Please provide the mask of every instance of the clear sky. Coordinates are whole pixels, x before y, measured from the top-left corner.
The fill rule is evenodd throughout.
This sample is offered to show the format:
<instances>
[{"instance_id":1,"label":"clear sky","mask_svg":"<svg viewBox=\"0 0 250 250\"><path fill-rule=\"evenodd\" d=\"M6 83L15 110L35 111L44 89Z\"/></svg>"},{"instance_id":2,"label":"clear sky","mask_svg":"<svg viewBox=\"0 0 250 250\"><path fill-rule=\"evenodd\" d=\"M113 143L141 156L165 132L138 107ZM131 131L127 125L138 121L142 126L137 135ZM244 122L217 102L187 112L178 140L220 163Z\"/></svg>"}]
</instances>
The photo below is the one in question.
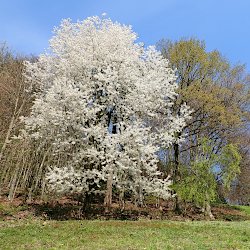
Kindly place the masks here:
<instances>
[{"instance_id":1,"label":"clear sky","mask_svg":"<svg viewBox=\"0 0 250 250\"><path fill-rule=\"evenodd\" d=\"M250 0L0 0L0 41L6 41L9 45L11 49L18 53L25 54L32 54L37 55L42 52L48 47L48 41L52 34L52 30L54 26L58 26L62 18L71 18L73 21L82 20L89 16L100 15L105 12L113 20L126 24L131 24L134 31L138 33L139 39L147 45L155 44L159 40L163 38L175 40L182 38L194 37L206 41L208 51L209 50L217 49L233 63L246 63L249 71L250 69Z\"/></svg>"}]
</instances>

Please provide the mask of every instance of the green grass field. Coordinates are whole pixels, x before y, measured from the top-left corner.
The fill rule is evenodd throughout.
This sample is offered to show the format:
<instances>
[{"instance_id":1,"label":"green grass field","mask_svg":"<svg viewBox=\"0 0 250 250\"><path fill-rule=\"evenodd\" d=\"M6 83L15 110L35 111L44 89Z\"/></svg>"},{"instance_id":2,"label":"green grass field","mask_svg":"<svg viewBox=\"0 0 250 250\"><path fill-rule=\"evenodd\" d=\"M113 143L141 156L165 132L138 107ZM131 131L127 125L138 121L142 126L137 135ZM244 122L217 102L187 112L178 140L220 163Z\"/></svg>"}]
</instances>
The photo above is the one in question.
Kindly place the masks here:
<instances>
[{"instance_id":1,"label":"green grass field","mask_svg":"<svg viewBox=\"0 0 250 250\"><path fill-rule=\"evenodd\" d=\"M31 220L22 220L18 221L4 221L0 222L0 249L89 249L93 250L98 249L200 249L250 249L250 221L233 222L211 221L188 221L184 222L170 221L83 221L53 221Z\"/></svg>"}]
</instances>

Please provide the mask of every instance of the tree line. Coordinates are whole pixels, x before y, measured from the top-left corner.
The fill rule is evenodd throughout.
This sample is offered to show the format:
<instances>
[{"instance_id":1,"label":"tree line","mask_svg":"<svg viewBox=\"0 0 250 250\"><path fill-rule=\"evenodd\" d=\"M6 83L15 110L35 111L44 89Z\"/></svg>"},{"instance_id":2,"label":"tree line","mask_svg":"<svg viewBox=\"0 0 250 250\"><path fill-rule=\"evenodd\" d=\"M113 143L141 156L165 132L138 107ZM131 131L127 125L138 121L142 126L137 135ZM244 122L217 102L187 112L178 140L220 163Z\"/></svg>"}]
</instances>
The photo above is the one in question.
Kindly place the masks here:
<instances>
[{"instance_id":1,"label":"tree line","mask_svg":"<svg viewBox=\"0 0 250 250\"><path fill-rule=\"evenodd\" d=\"M173 199L175 204L174 209L181 214L187 203L193 203L201 207L207 216L212 217L210 204L214 201L220 201L241 204L250 204L249 170L249 78L244 65L233 65L217 51L207 52L205 42L197 39L182 39L178 41L162 40L158 42L156 51L153 47L146 49L143 45L136 43L136 34L129 28L108 20L94 17L72 25L67 19L55 31L55 36L50 40L51 54L32 58L16 56L2 43L0 54L0 181L1 193L7 194L11 201L18 194L23 194L28 201L38 196L43 198L49 193L79 193L87 203L93 195L102 195L107 209L111 206L113 196L117 194L122 208L127 198L131 199L139 206L145 205L145 196L152 196L161 199Z\"/></svg>"}]
</instances>

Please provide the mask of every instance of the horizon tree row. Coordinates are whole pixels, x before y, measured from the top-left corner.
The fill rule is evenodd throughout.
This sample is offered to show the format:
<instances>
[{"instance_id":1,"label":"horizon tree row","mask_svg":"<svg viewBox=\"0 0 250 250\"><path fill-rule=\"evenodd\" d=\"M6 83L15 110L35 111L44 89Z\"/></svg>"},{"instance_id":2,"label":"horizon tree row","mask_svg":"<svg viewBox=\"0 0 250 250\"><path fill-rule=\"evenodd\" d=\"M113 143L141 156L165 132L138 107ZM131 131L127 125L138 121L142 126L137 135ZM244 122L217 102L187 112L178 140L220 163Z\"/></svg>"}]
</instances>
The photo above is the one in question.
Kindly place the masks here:
<instances>
[{"instance_id":1,"label":"horizon tree row","mask_svg":"<svg viewBox=\"0 0 250 250\"><path fill-rule=\"evenodd\" d=\"M62 194L75 192L81 193L86 200L90 195L103 194L106 211L110 208L114 191L118 193L123 209L128 192L136 205L143 205L145 196L152 196L164 199L175 199L175 209L180 213L188 202L193 202L202 208L207 216L212 217L210 203L219 197L225 199L233 198L237 186L244 185L244 203L249 202L249 188L239 172L249 173L249 157L247 140L243 141L249 135L247 130L249 123L249 78L242 65L232 66L218 51L206 52L205 43L195 39L188 39L175 42L161 40L157 46L160 52L151 46L147 48L136 42L137 36L130 27L112 21L108 18L91 17L81 22L73 23L67 19L62 21L61 26L55 29L48 52L30 60L19 59L2 51L1 55L0 82L2 107L9 107L0 111L0 116L5 117L0 127L1 165L0 181L1 191L9 193L9 198L13 199L16 192L23 192L29 200L37 194L44 196L49 192ZM16 70L11 62L18 62L21 67ZM12 88L11 77L15 77L16 85Z\"/></svg>"}]
</instances>

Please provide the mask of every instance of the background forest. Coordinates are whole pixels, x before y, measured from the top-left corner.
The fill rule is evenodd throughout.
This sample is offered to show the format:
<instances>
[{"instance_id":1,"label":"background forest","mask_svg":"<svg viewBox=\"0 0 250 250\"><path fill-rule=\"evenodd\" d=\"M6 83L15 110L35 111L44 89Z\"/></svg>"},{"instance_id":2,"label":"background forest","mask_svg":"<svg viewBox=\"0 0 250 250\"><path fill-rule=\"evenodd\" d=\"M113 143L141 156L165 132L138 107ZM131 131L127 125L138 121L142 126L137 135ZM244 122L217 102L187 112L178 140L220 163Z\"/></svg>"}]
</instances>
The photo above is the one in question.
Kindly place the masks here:
<instances>
[{"instance_id":1,"label":"background forest","mask_svg":"<svg viewBox=\"0 0 250 250\"><path fill-rule=\"evenodd\" d=\"M216 202L245 205L250 205L250 164L249 103L250 94L249 89L250 77L243 64L233 65L217 51L207 51L205 42L192 38L175 41L163 39L158 42L156 46L162 57L170 61L168 67L175 71L178 97L168 97L174 101L169 108L174 117L181 117L183 112L183 105L187 104L191 109L191 116L186 121L184 125L173 131L171 141L168 145L160 142L163 138L159 138L160 149L157 153L157 169L145 170L144 178L153 178L153 171L159 171L163 173L161 185L165 185L168 190L169 184L162 182L168 175L172 182L170 186L172 199L172 209L179 214L184 213L186 208L191 205L200 208L208 217L213 218L210 204ZM29 202L35 199L46 201L58 198L57 192L48 188L48 167L57 162L59 168L68 160L62 155L58 158L54 157L55 151L48 140L40 147L28 140L17 138L23 130L25 125L20 117L28 117L35 112L32 108L37 97L38 89L27 80L27 65L39 65L41 58L19 56L9 50L6 44L2 42L0 53L0 191L2 195L7 195L11 201L18 196L23 197L24 202ZM104 203L106 212L112 207L112 203L118 204L123 209L131 202L137 206L146 206L154 201L157 207L162 206L164 195L158 196L151 191L157 186L152 186L149 192L138 191L134 179L129 183L130 189L125 184L121 184L124 177L116 177L118 184L107 178L100 182L102 192L98 195L90 191L89 187L83 193L81 189L68 190L61 192L61 196L70 193L86 207L97 199L100 204ZM170 127L170 121L166 119L166 114L159 108L157 115L157 119L149 118L140 110L140 119L152 124L155 129L163 130ZM117 134L119 115L118 111L109 109L110 118L108 126L112 134ZM139 148L138 139L135 138L134 148ZM149 158L143 164L147 165L155 159ZM74 154L65 147L63 153ZM153 78L164 77L163 71ZM158 107L161 102L158 98L158 103L153 103ZM49 131L43 135L48 139ZM126 145L125 137L122 146ZM139 96L133 97L140 101ZM88 164L87 169L93 169Z\"/></svg>"}]
</instances>

